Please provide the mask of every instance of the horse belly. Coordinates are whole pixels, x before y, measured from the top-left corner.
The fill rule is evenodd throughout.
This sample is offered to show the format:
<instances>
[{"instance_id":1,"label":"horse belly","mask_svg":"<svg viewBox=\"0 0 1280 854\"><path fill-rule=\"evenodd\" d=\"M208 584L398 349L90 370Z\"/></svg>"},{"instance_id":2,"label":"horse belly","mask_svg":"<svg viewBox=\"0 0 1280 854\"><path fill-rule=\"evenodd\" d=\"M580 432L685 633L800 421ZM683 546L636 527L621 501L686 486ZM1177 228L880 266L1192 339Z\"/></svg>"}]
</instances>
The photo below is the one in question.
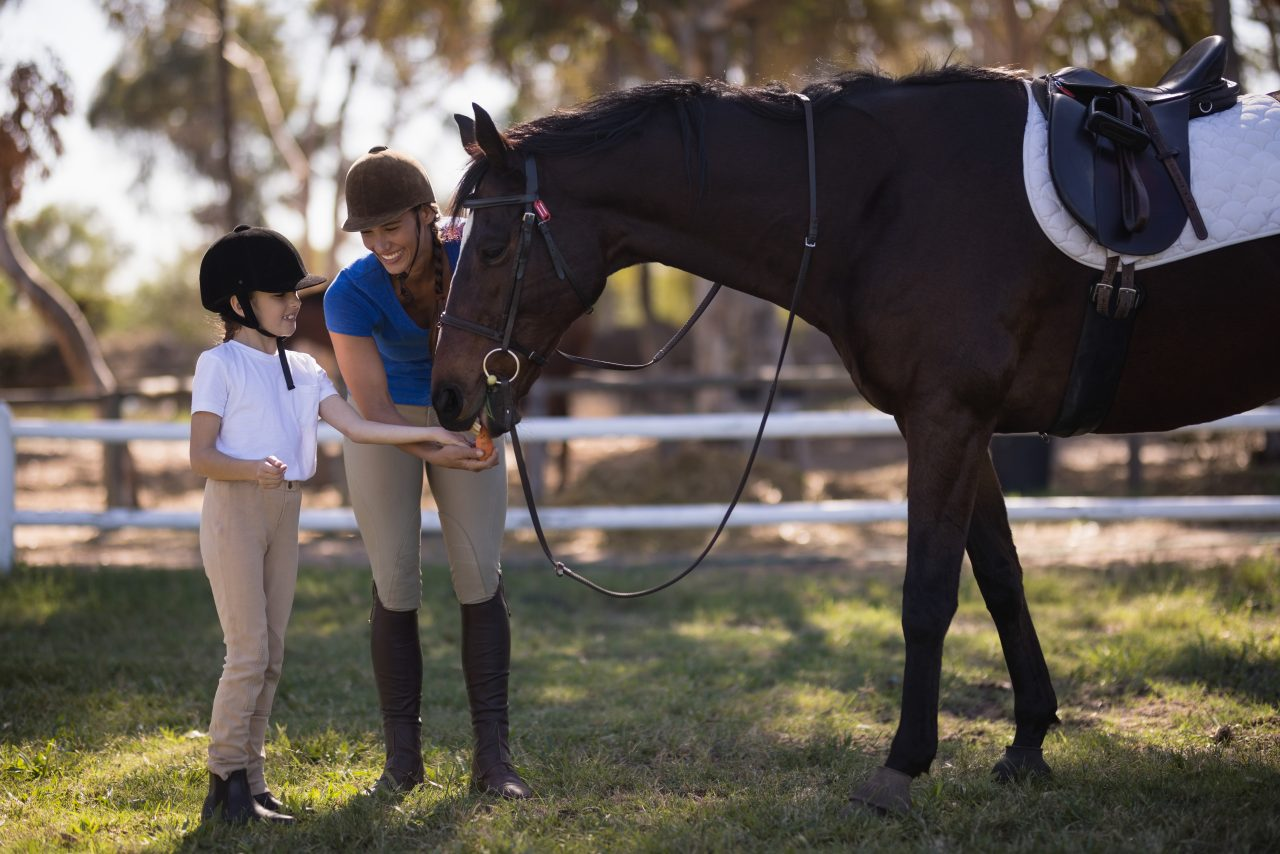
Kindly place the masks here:
<instances>
[{"instance_id":1,"label":"horse belly","mask_svg":"<svg viewBox=\"0 0 1280 854\"><path fill-rule=\"evenodd\" d=\"M1247 410L1280 397L1280 363L1277 359L1277 325L1280 321L1280 286L1273 280L1280 265L1280 236L1248 242L1165 266L1138 271L1136 281L1144 294L1113 407L1097 432L1136 432L1157 431L1208 421Z\"/></svg>"}]
</instances>

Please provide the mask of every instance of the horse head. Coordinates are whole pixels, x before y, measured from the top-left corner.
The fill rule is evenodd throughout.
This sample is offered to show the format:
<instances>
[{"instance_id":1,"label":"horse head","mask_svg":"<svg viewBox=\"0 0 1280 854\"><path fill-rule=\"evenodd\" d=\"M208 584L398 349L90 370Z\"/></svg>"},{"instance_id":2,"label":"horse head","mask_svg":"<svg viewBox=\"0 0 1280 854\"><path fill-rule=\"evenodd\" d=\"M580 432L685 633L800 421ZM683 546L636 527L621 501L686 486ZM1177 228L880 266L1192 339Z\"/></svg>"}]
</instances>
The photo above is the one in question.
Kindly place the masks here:
<instances>
[{"instance_id":1,"label":"horse head","mask_svg":"<svg viewBox=\"0 0 1280 854\"><path fill-rule=\"evenodd\" d=\"M473 158L455 195L455 213L471 209L445 310L432 375L432 403L443 425L451 429L466 429L479 417L495 436L507 431L511 422L486 405L487 392L507 385L517 401L526 394L556 344L575 319L588 310L603 289L606 276L603 253L590 248L600 245L600 227L564 188L539 183L539 163L500 132L486 111L473 103L475 117L457 116L462 143ZM557 243L552 235L553 212L556 235L573 235L572 245Z\"/></svg>"}]
</instances>

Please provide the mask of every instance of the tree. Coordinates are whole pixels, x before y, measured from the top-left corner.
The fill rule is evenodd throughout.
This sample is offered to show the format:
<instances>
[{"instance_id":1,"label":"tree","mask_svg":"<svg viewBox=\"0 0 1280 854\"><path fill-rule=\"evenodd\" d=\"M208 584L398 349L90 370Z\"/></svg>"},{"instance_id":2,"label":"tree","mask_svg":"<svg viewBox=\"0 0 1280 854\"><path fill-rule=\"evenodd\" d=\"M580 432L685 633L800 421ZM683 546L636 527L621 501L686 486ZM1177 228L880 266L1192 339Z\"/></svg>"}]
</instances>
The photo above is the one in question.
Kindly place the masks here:
<instances>
[{"instance_id":1,"label":"tree","mask_svg":"<svg viewBox=\"0 0 1280 854\"><path fill-rule=\"evenodd\" d=\"M892 0L854 5L811 0L714 0L693 4L678 0L614 0L610 2L498 0L499 13L492 26L490 61L510 72L519 84L515 115L537 114L559 104L577 101L595 93L652 79L713 77L754 86L776 78L790 82L835 66L850 66L861 53L877 58L881 64L908 70L916 65L918 45L946 41L949 24L924 13L931 4L920 0ZM776 354L782 331L775 308L735 293L725 293L701 321L706 332L692 339L697 369L706 375L752 371ZM726 402L716 394L703 394L701 406L721 408ZM685 277L694 292L705 292L710 284ZM647 308L656 302L645 293L639 302ZM641 276L640 288L648 286L649 278ZM799 240L806 224L797 223Z\"/></svg>"},{"instance_id":2,"label":"tree","mask_svg":"<svg viewBox=\"0 0 1280 854\"><path fill-rule=\"evenodd\" d=\"M285 20L258 4L195 0L166 0L158 15L140 0L104 0L110 21L128 35L128 45L101 81L89 115L94 126L144 140L153 155L159 146L171 145L195 173L224 188L225 202L201 212L200 220L226 228L235 224L223 212L236 200L234 220L263 221L265 210L277 202L291 209L301 221L295 240L307 261L318 269L334 268L333 240L322 260L310 245L316 180L331 181L335 189L324 216L336 229L343 177L352 159L341 148L356 85L373 79L391 98L390 126L381 132L388 138L418 90L434 92L425 80L462 72L475 60L472 4L449 0L397 4L374 0L313 0L305 40L289 35ZM299 77L297 58L316 54L320 58Z\"/></svg>"},{"instance_id":3,"label":"tree","mask_svg":"<svg viewBox=\"0 0 1280 854\"><path fill-rule=\"evenodd\" d=\"M113 299L104 286L111 273L127 258L127 253L95 210L78 206L45 206L31 218L15 223L15 232L21 244L43 272L69 295L84 314L92 330L103 330L112 320Z\"/></svg>"},{"instance_id":4,"label":"tree","mask_svg":"<svg viewBox=\"0 0 1280 854\"><path fill-rule=\"evenodd\" d=\"M55 125L71 111L69 83L58 61L50 59L48 72L31 62L18 63L8 75L8 102L0 116L0 266L29 301L49 329L75 383L102 395L116 391L116 381L103 356L95 333L75 301L31 260L14 232L9 214L20 200L27 172L34 168L47 176L49 158L62 154L62 141Z\"/></svg>"},{"instance_id":5,"label":"tree","mask_svg":"<svg viewBox=\"0 0 1280 854\"><path fill-rule=\"evenodd\" d=\"M71 107L69 83L57 60L50 58L47 72L32 62L19 62L8 76L8 100L0 114L0 267L30 302L51 333L74 382L104 398L104 415L119 417L116 379L104 357L93 329L74 300L33 262L15 235L9 215L20 200L27 172L34 168L47 175L49 157L61 155L63 147L56 123L69 114ZM133 468L126 446L107 452L105 478L109 506L136 506L137 500L132 476Z\"/></svg>"}]
</instances>

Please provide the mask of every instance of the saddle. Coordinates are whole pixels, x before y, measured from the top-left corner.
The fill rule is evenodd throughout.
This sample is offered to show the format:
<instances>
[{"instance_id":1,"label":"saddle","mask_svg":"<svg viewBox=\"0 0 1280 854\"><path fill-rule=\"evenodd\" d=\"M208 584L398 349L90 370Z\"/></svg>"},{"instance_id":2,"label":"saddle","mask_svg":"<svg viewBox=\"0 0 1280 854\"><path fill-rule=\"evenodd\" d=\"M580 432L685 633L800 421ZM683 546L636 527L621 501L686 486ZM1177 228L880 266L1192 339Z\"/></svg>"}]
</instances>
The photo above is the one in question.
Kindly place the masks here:
<instances>
[{"instance_id":1,"label":"saddle","mask_svg":"<svg viewBox=\"0 0 1280 854\"><path fill-rule=\"evenodd\" d=\"M1119 254L1139 256L1160 253L1177 240L1189 218L1200 240L1208 234L1190 188L1189 120L1234 106L1240 85L1223 77L1228 45L1221 36L1211 36L1198 42L1173 64L1154 87L1144 88L1118 83L1088 68L1068 67L1038 79L1033 87L1048 122L1050 174L1064 206L1099 244Z\"/></svg>"},{"instance_id":2,"label":"saddle","mask_svg":"<svg viewBox=\"0 0 1280 854\"><path fill-rule=\"evenodd\" d=\"M1048 123L1048 157L1051 177L1063 205L1096 242L1109 250L1101 279L1090 288L1088 297L1093 310L1085 313L1063 400L1048 433L1060 437L1095 431L1110 410L1126 360L1129 339L1143 295L1134 282L1135 260L1122 263L1120 255L1141 256L1159 254L1178 240L1189 218L1195 235L1203 241L1209 234L1190 188L1189 122L1194 118L1228 109L1237 102L1239 84L1223 78L1227 54L1225 39L1213 35L1198 42L1171 66L1154 87L1142 88L1118 83L1090 69L1069 67L1032 81L1032 90Z\"/></svg>"}]
</instances>

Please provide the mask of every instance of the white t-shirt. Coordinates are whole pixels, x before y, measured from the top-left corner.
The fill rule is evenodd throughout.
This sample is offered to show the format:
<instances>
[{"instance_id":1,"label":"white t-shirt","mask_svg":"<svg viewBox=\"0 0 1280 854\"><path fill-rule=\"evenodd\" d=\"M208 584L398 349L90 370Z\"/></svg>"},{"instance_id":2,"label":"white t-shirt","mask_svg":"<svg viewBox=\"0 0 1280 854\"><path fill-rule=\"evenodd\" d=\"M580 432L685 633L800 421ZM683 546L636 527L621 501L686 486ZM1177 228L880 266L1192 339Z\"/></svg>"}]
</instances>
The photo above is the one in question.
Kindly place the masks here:
<instances>
[{"instance_id":1,"label":"white t-shirt","mask_svg":"<svg viewBox=\"0 0 1280 854\"><path fill-rule=\"evenodd\" d=\"M231 458L257 460L273 455L286 464L285 480L305 481L316 472L318 412L320 402L337 392L324 370L310 355L289 350L287 356L295 387L292 391L287 388L278 355L265 353L232 340L220 344L202 353L197 361L192 390L192 413L203 411L218 415L222 420L215 448Z\"/></svg>"}]
</instances>

